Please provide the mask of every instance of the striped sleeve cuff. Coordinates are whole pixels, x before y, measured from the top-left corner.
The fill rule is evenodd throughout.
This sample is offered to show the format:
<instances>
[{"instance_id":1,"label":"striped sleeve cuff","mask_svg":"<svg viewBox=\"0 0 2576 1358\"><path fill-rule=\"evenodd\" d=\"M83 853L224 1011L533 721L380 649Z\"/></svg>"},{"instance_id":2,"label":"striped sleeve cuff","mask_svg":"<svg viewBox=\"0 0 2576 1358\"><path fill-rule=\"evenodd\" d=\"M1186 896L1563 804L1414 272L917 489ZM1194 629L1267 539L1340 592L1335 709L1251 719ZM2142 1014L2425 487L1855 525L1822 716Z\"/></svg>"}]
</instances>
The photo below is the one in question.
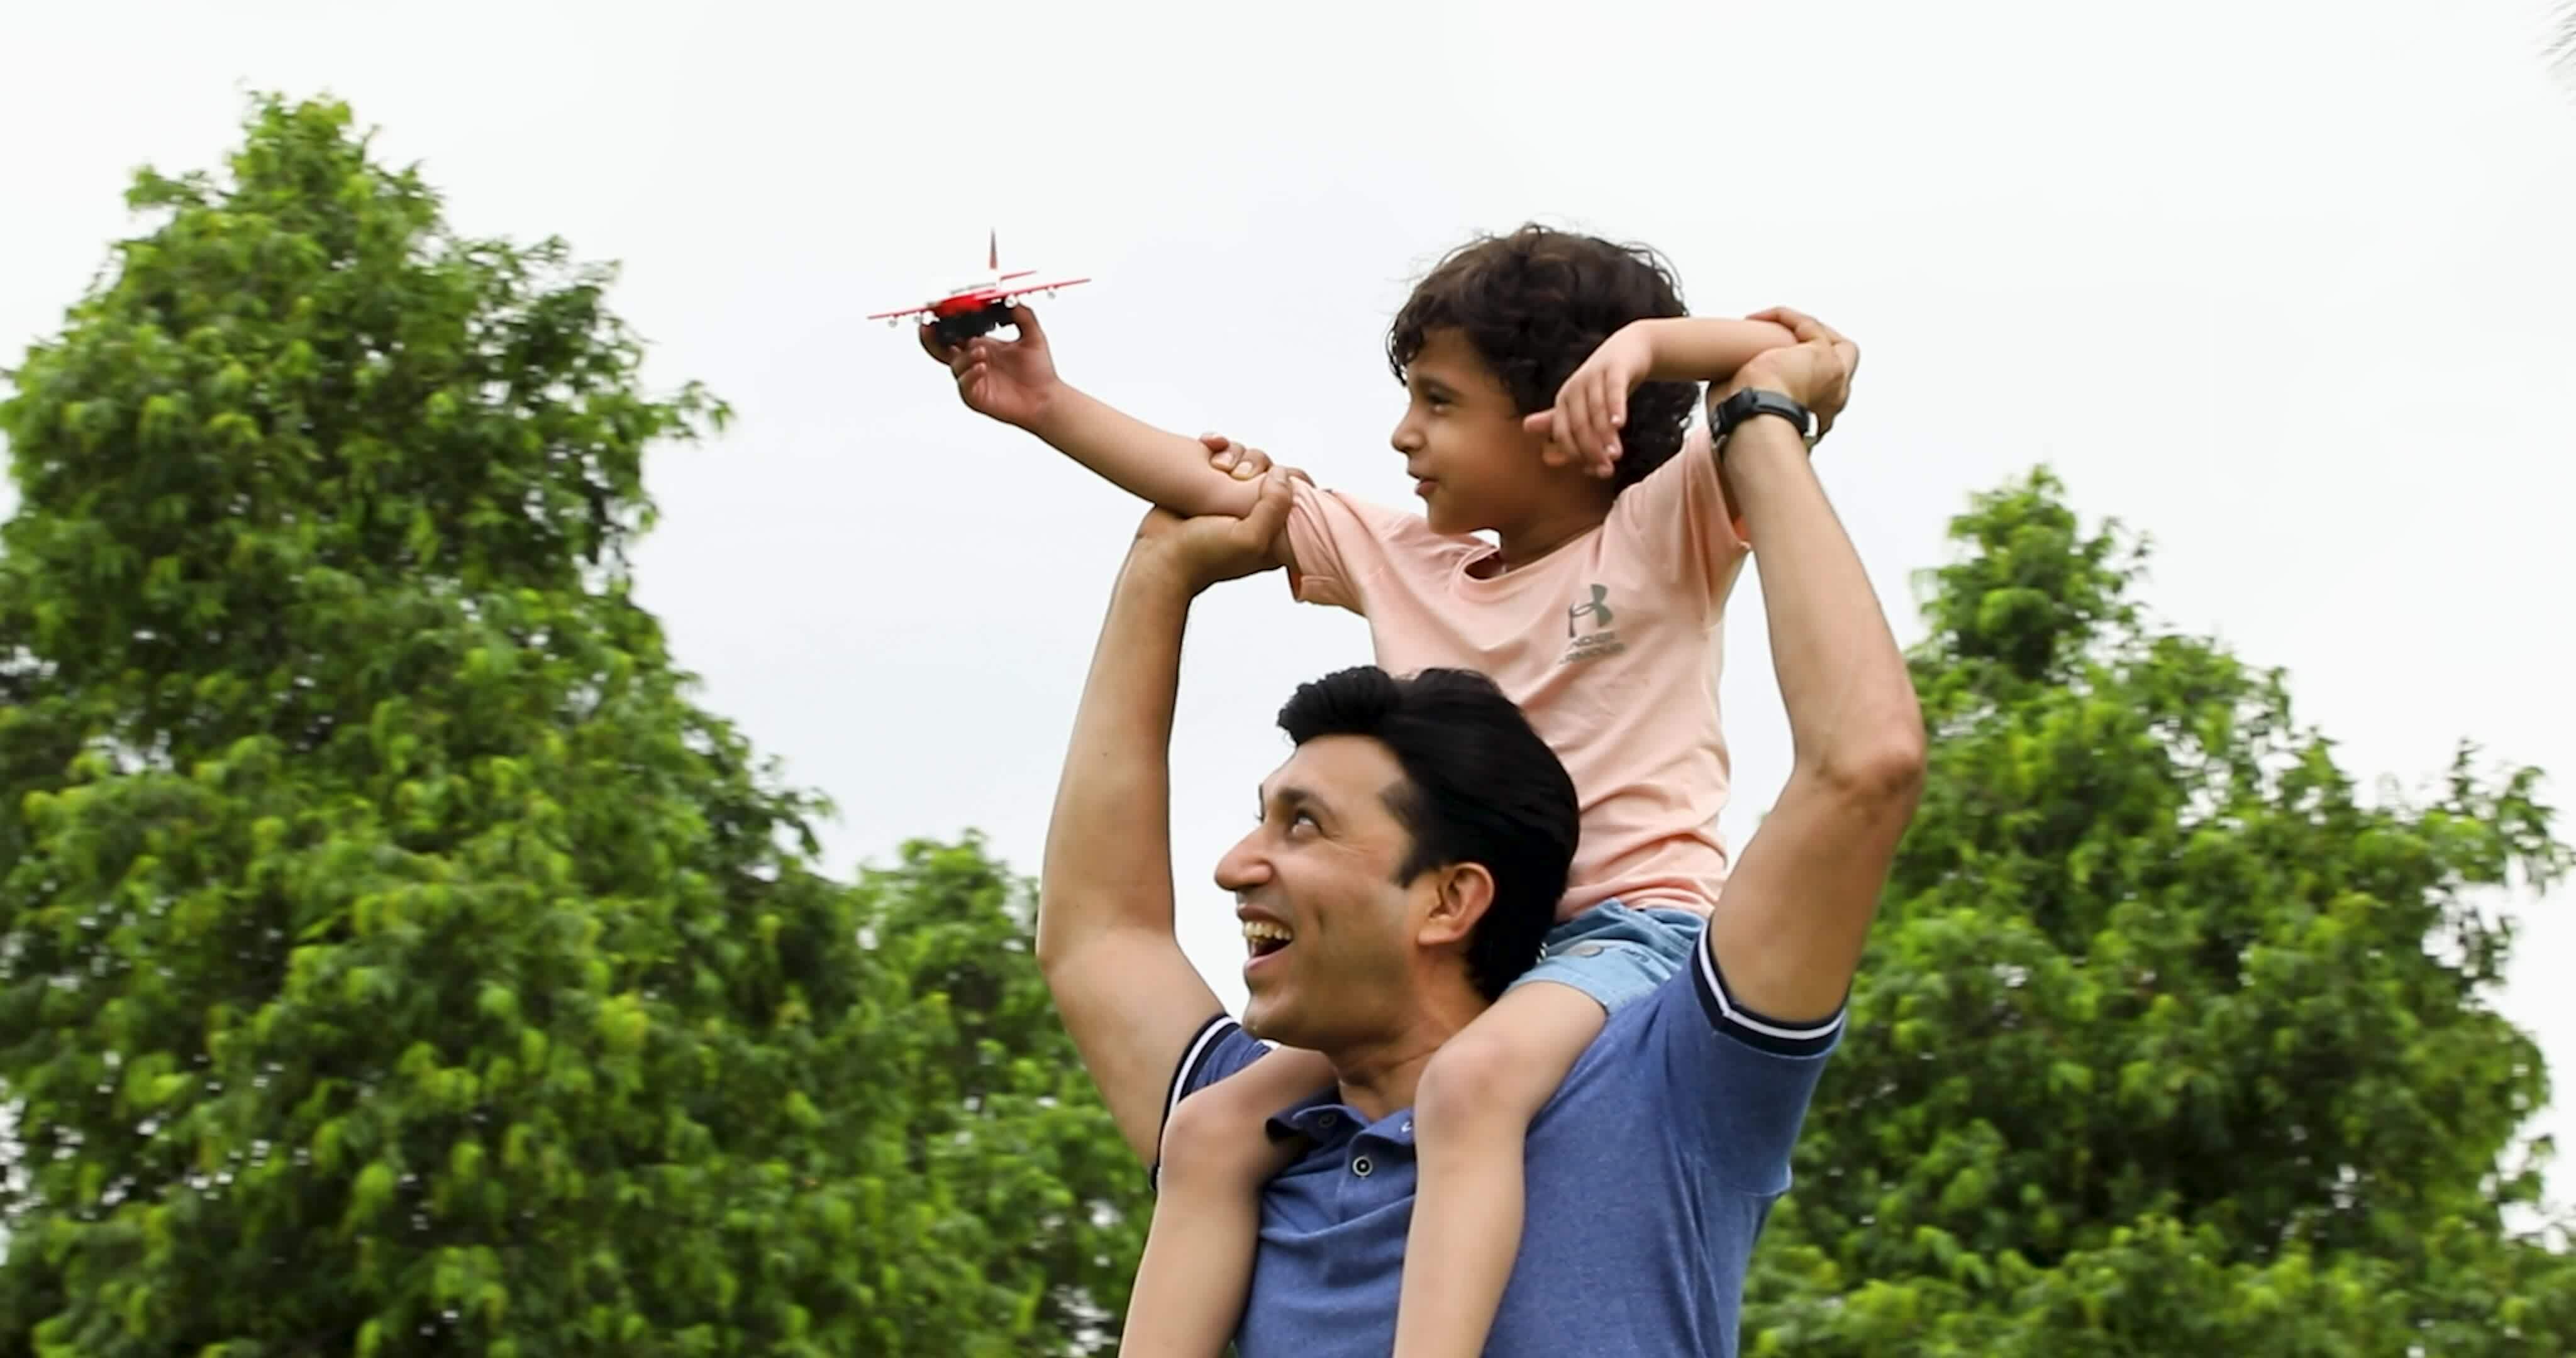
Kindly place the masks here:
<instances>
[{"instance_id":1,"label":"striped sleeve cuff","mask_svg":"<svg viewBox=\"0 0 2576 1358\"><path fill-rule=\"evenodd\" d=\"M1202 1082L1201 1077L1211 1056L1230 1033L1238 1029L1240 1025L1227 1014L1221 1012L1209 1019L1192 1037L1174 1071L1158 1127L1157 1146L1180 1100ZM1149 1193L1159 1193L1160 1151L1148 1173Z\"/></svg>"},{"instance_id":2,"label":"striped sleeve cuff","mask_svg":"<svg viewBox=\"0 0 2576 1358\"><path fill-rule=\"evenodd\" d=\"M1719 1032L1756 1049L1776 1055L1798 1057L1819 1055L1832 1048L1847 1015L1848 999L1824 1020L1789 1024L1770 1019L1738 1003L1730 993L1704 936L1692 944L1697 995L1712 1026Z\"/></svg>"}]
</instances>

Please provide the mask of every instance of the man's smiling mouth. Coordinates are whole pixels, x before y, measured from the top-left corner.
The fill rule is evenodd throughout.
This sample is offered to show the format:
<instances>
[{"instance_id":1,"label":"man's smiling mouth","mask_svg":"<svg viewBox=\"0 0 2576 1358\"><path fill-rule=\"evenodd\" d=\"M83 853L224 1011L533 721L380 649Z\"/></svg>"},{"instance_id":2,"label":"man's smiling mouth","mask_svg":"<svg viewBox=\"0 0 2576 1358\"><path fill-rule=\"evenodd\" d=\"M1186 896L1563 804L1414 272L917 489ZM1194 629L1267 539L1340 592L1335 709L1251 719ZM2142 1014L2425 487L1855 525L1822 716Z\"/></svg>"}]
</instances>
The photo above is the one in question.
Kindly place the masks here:
<instances>
[{"instance_id":1,"label":"man's smiling mouth","mask_svg":"<svg viewBox=\"0 0 2576 1358\"><path fill-rule=\"evenodd\" d=\"M1283 925L1264 920L1245 920L1241 927L1250 958L1259 959L1275 953L1293 941L1293 933Z\"/></svg>"}]
</instances>

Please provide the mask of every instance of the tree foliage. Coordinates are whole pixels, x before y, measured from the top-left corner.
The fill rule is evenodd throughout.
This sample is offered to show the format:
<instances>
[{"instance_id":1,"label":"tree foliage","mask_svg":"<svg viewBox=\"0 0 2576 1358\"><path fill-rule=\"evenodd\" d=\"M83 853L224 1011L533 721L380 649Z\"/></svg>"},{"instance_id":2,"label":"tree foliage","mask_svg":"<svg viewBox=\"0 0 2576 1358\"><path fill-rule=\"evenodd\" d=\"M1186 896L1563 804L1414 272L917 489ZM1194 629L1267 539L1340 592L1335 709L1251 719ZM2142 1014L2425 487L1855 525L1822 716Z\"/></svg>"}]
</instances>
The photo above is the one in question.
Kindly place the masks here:
<instances>
[{"instance_id":1,"label":"tree foliage","mask_svg":"<svg viewBox=\"0 0 2576 1358\"><path fill-rule=\"evenodd\" d=\"M1951 530L1966 552L1926 577L1928 635L1911 657L1934 751L1921 813L1904 843L1853 999L1850 1032L1817 1097L1797 1157L1798 1183L1767 1234L1745 1321L1748 1353L2103 1355L2220 1351L2294 1355L2562 1353L2576 1336L2576 1272L2567 1257L2506 1232L2507 1209L2535 1201L2539 1165L2512 1159L2515 1133L2549 1095L2540 1052L2489 1006L2513 937L2494 900L2502 889L2546 887L2569 866L2528 767L2485 776L2465 748L2429 797L2366 799L2336 763L2331 741L2295 724L2283 676L2247 665L2213 642L2151 627L2133 596L2147 551L2111 525L2088 535L2046 472L1979 499Z\"/></svg>"},{"instance_id":2,"label":"tree foliage","mask_svg":"<svg viewBox=\"0 0 2576 1358\"><path fill-rule=\"evenodd\" d=\"M1118 1305L1138 1182L1105 1167L1116 1141L1041 999L1018 899L972 844L919 851L853 889L812 870L814 800L779 787L728 724L693 705L653 618L630 601L623 549L652 518L641 469L648 447L698 438L726 413L700 389L644 393L638 345L603 303L609 272L574 263L565 246L459 238L416 173L377 165L341 105L255 100L228 176L138 174L129 201L153 220L14 373L0 416L22 502L0 533L0 1083L17 1106L18 1172L0 1193L0 1353L59 1355L1032 1353L1067 1349L1092 1305Z\"/></svg>"}]
</instances>

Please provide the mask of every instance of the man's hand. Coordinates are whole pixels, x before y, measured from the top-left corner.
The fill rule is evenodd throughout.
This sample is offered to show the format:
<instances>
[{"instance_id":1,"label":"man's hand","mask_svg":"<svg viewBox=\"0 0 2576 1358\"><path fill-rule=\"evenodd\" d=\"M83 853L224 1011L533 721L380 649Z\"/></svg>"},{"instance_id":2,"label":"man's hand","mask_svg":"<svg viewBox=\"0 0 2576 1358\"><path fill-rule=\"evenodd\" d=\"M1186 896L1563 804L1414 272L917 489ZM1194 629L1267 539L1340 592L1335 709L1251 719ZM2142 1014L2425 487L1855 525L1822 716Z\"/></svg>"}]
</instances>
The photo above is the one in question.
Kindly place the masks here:
<instances>
[{"instance_id":1,"label":"man's hand","mask_svg":"<svg viewBox=\"0 0 2576 1358\"><path fill-rule=\"evenodd\" d=\"M1047 342L1031 307L1014 306L1010 314L1018 337L1005 343L988 334L952 348L942 342L928 323L920 327L919 336L924 351L950 369L962 401L975 412L1024 429L1031 427L1061 387Z\"/></svg>"},{"instance_id":2,"label":"man's hand","mask_svg":"<svg viewBox=\"0 0 2576 1358\"><path fill-rule=\"evenodd\" d=\"M1814 318L1786 307L1757 313L1750 319L1770 321L1787 327L1798 341L1794 346L1764 351L1745 364L1726 385L1709 396L1711 409L1738 390L1755 389L1775 391L1805 406L1816 418L1818 439L1828 432L1847 402L1860 355L1854 343Z\"/></svg>"},{"instance_id":3,"label":"man's hand","mask_svg":"<svg viewBox=\"0 0 2576 1358\"><path fill-rule=\"evenodd\" d=\"M1621 452L1618 431L1624 426L1627 399L1655 368L1654 330L1642 323L1631 323L1606 339L1560 387L1554 408L1525 417L1525 429L1551 439L1546 456L1549 465L1580 465L1595 477L1608 479Z\"/></svg>"},{"instance_id":4,"label":"man's hand","mask_svg":"<svg viewBox=\"0 0 2576 1358\"><path fill-rule=\"evenodd\" d=\"M1276 568L1279 564L1272 547L1284 524L1290 500L1289 473L1273 468L1263 473L1258 498L1247 516L1204 515L1183 519L1158 507L1148 512L1140 525L1130 561L1170 572L1170 578L1194 595L1216 583Z\"/></svg>"}]
</instances>

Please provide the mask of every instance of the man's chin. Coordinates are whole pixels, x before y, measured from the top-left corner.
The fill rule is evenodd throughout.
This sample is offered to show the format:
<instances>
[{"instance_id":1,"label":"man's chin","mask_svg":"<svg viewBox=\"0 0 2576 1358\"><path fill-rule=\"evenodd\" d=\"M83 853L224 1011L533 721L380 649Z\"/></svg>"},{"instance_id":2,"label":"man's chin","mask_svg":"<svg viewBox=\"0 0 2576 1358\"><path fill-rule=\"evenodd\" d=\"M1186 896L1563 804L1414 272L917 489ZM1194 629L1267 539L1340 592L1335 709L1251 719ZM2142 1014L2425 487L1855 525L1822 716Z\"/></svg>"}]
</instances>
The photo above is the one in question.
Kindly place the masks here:
<instances>
[{"instance_id":1,"label":"man's chin","mask_svg":"<svg viewBox=\"0 0 2576 1358\"><path fill-rule=\"evenodd\" d=\"M1296 1023L1291 1009L1272 998L1255 995L1248 999L1240 1021L1242 1027L1247 1034L1259 1040L1293 1046L1302 1045L1293 1039L1301 1026Z\"/></svg>"}]
</instances>

